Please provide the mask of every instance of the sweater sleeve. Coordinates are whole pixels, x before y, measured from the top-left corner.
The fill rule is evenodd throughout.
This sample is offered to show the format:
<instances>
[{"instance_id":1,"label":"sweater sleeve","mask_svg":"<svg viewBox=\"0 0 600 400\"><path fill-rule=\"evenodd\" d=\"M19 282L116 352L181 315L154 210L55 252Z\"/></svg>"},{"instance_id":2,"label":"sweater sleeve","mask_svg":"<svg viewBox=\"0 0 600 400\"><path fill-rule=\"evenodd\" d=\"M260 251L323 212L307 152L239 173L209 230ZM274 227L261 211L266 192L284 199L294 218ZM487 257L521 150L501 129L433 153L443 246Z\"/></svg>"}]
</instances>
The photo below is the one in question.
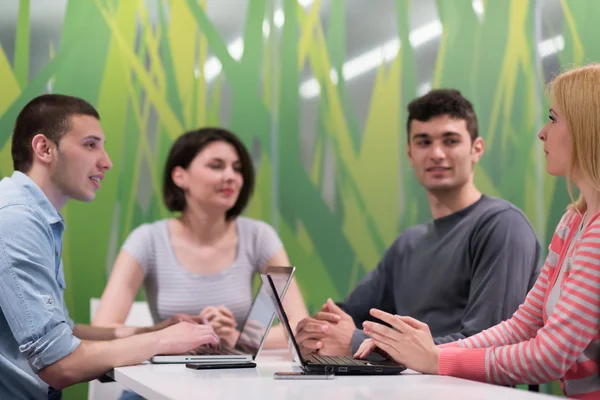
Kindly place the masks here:
<instances>
[{"instance_id":1,"label":"sweater sleeve","mask_svg":"<svg viewBox=\"0 0 600 400\"><path fill-rule=\"evenodd\" d=\"M443 348L440 353L439 372L441 374L502 384L533 383L546 382L562 378L595 337L600 326L600 221L596 216L582 235L572 261L571 269L565 277L561 286L561 292L554 309L543 326L521 340L514 331L511 337L511 344L495 344L500 336L500 326L490 329L484 337L493 345L486 349L478 349L462 347ZM545 289L541 294L541 303L536 308L535 321L539 321L542 316L543 297L549 288L548 267L546 273L539 279L545 279ZM553 244L567 246L559 230L553 239ZM513 329L525 330L525 322L513 318ZM537 326L530 323L529 327ZM538 288L544 287L537 284Z\"/></svg>"}]
</instances>

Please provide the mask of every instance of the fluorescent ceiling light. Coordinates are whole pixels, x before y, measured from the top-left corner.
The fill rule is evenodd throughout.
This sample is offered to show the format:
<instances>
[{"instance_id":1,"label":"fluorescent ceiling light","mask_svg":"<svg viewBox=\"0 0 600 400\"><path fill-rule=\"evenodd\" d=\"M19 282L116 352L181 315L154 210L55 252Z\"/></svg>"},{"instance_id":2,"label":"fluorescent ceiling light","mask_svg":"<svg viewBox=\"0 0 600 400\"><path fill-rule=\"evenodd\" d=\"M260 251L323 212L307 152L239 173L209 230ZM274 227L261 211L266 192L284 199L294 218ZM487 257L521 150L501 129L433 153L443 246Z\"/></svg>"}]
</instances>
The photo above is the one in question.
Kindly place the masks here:
<instances>
[{"instance_id":1,"label":"fluorescent ceiling light","mask_svg":"<svg viewBox=\"0 0 600 400\"><path fill-rule=\"evenodd\" d=\"M331 69L330 72L330 77L333 83L336 85L338 84L338 75L336 70L335 69Z\"/></svg>"},{"instance_id":2,"label":"fluorescent ceiling light","mask_svg":"<svg viewBox=\"0 0 600 400\"><path fill-rule=\"evenodd\" d=\"M205 81L209 82L213 80L218 76L222 69L222 66L219 60L214 56L205 61L204 70ZM239 61L243 53L244 46L242 38L241 36L231 42L227 47L230 54L234 60ZM282 9L276 9L273 15L273 23L277 28L281 28L286 20ZM263 36L268 37L270 30L270 24L268 20L264 20L262 26ZM313 0L298 0L298 3L305 8L309 6L313 3ZM199 71L197 67L195 70L195 76L199 77Z\"/></svg>"},{"instance_id":3,"label":"fluorescent ceiling light","mask_svg":"<svg viewBox=\"0 0 600 400\"><path fill-rule=\"evenodd\" d=\"M409 40L413 48L416 48L423 45L428 42L440 36L443 31L443 27L440 21L437 19L427 24L410 32L409 36Z\"/></svg>"},{"instance_id":4,"label":"fluorescent ceiling light","mask_svg":"<svg viewBox=\"0 0 600 400\"><path fill-rule=\"evenodd\" d=\"M472 7L475 13L479 19L481 21L484 15L484 5L483 0L472 0Z\"/></svg>"},{"instance_id":5,"label":"fluorescent ceiling light","mask_svg":"<svg viewBox=\"0 0 600 400\"><path fill-rule=\"evenodd\" d=\"M301 84L299 88L299 92L301 97L307 99L313 98L319 95L320 91L320 87L318 81L314 78L310 78Z\"/></svg>"},{"instance_id":6,"label":"fluorescent ceiling light","mask_svg":"<svg viewBox=\"0 0 600 400\"><path fill-rule=\"evenodd\" d=\"M342 70L344 79L349 80L361 75L377 67L383 63L391 61L397 54L400 47L400 43L399 39L393 39L374 49L362 54L344 63Z\"/></svg>"},{"instance_id":7,"label":"fluorescent ceiling light","mask_svg":"<svg viewBox=\"0 0 600 400\"><path fill-rule=\"evenodd\" d=\"M417 96L422 96L430 91L432 88L431 82L426 82L418 86L416 92L417 92Z\"/></svg>"},{"instance_id":8,"label":"fluorescent ceiling light","mask_svg":"<svg viewBox=\"0 0 600 400\"><path fill-rule=\"evenodd\" d=\"M277 28L281 28L283 25L285 21L285 17L282 9L278 9L274 11L273 19L274 23Z\"/></svg>"},{"instance_id":9,"label":"fluorescent ceiling light","mask_svg":"<svg viewBox=\"0 0 600 400\"><path fill-rule=\"evenodd\" d=\"M360 55L344 63L342 68L343 78L347 81L357 77L374 69L394 59L399 51L401 44L400 39L396 38L383 43L379 46ZM409 35L409 40L414 48L421 46L440 36L443 31L443 27L439 20L435 20L413 31ZM320 92L320 87L318 81L313 77L301 83L299 90L301 97L308 99L318 96Z\"/></svg>"},{"instance_id":10,"label":"fluorescent ceiling light","mask_svg":"<svg viewBox=\"0 0 600 400\"><path fill-rule=\"evenodd\" d=\"M218 76L222 69L222 66L220 62L217 58L213 56L208 59L204 65L204 73L205 81L209 82L213 80ZM244 46L241 36L229 44L227 48L229 53L233 59L237 61L240 60L243 53ZM195 74L197 78L199 75L199 71L196 67Z\"/></svg>"},{"instance_id":11,"label":"fluorescent ceiling light","mask_svg":"<svg viewBox=\"0 0 600 400\"><path fill-rule=\"evenodd\" d=\"M564 37L561 35L557 35L538 44L538 53L541 58L547 57L547 56L558 53L564 49Z\"/></svg>"},{"instance_id":12,"label":"fluorescent ceiling light","mask_svg":"<svg viewBox=\"0 0 600 400\"><path fill-rule=\"evenodd\" d=\"M377 67L385 62L391 61L397 54L400 47L400 43L399 39L392 39L379 47L362 54L344 63L342 67L343 78L347 81L359 76ZM318 81L314 78L310 78L300 85L300 93L303 98L311 98L317 96L320 92ZM334 84L338 84L338 78L336 70L332 69L329 74Z\"/></svg>"},{"instance_id":13,"label":"fluorescent ceiling light","mask_svg":"<svg viewBox=\"0 0 600 400\"><path fill-rule=\"evenodd\" d=\"M302 7L306 8L310 6L313 2L313 0L298 0L298 2Z\"/></svg>"}]
</instances>

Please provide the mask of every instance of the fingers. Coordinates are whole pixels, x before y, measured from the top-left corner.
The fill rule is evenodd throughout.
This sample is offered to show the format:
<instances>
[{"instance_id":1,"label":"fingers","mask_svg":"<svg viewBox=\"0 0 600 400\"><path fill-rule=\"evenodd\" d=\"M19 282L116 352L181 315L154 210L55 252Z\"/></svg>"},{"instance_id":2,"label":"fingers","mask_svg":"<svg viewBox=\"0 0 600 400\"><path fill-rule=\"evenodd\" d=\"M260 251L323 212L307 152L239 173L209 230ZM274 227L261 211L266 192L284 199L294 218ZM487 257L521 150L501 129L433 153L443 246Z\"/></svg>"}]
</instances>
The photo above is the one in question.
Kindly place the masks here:
<instances>
[{"instance_id":1,"label":"fingers","mask_svg":"<svg viewBox=\"0 0 600 400\"><path fill-rule=\"evenodd\" d=\"M216 332L221 341L227 344L227 345L231 347L235 346L236 342L237 342L239 337L240 337L240 333L235 329L230 327L224 327L221 329L217 329Z\"/></svg>"},{"instance_id":2,"label":"fingers","mask_svg":"<svg viewBox=\"0 0 600 400\"><path fill-rule=\"evenodd\" d=\"M226 326L222 326L214 329L218 336L223 336L232 334L237 331L235 328Z\"/></svg>"},{"instance_id":3,"label":"fingers","mask_svg":"<svg viewBox=\"0 0 600 400\"><path fill-rule=\"evenodd\" d=\"M214 332L214 330L212 327L205 325L201 325L193 324L194 328L198 331L203 332Z\"/></svg>"},{"instance_id":4,"label":"fingers","mask_svg":"<svg viewBox=\"0 0 600 400\"><path fill-rule=\"evenodd\" d=\"M332 312L328 312L322 311L317 313L312 317L317 320L330 322L335 323L339 322L341 320L341 316Z\"/></svg>"},{"instance_id":5,"label":"fingers","mask_svg":"<svg viewBox=\"0 0 600 400\"><path fill-rule=\"evenodd\" d=\"M372 339L382 342L394 341L393 339L389 337L375 331L373 331L365 329L364 332Z\"/></svg>"},{"instance_id":6,"label":"fingers","mask_svg":"<svg viewBox=\"0 0 600 400\"><path fill-rule=\"evenodd\" d=\"M407 316L395 316L398 318L402 321L406 323L408 325L416 329L421 330L425 330L429 331L429 329L428 325L411 317Z\"/></svg>"},{"instance_id":7,"label":"fingers","mask_svg":"<svg viewBox=\"0 0 600 400\"><path fill-rule=\"evenodd\" d=\"M354 355L355 359L356 358L362 359L365 358L372 352L375 347L371 339L367 339L363 341Z\"/></svg>"},{"instance_id":8,"label":"fingers","mask_svg":"<svg viewBox=\"0 0 600 400\"><path fill-rule=\"evenodd\" d=\"M341 316L346 314L340 307L335 304L331 298L329 298L326 303L327 307L327 311L338 315Z\"/></svg>"},{"instance_id":9,"label":"fingers","mask_svg":"<svg viewBox=\"0 0 600 400\"><path fill-rule=\"evenodd\" d=\"M216 307L212 306L208 306L203 309L199 316L193 318L200 318L199 321L207 321L214 327L222 325L231 326L237 326L237 323L233 314L227 307L223 306Z\"/></svg>"},{"instance_id":10,"label":"fingers","mask_svg":"<svg viewBox=\"0 0 600 400\"><path fill-rule=\"evenodd\" d=\"M200 337L200 343L201 345L205 344L209 344L214 346L218 345L220 341L218 336L212 328L201 325L195 325L197 332Z\"/></svg>"},{"instance_id":11,"label":"fingers","mask_svg":"<svg viewBox=\"0 0 600 400\"><path fill-rule=\"evenodd\" d=\"M211 306L209 310L207 306L207 309L203 310L200 316L206 318L209 322L213 319L219 315L221 314L219 312L216 308L212 307Z\"/></svg>"},{"instance_id":12,"label":"fingers","mask_svg":"<svg viewBox=\"0 0 600 400\"><path fill-rule=\"evenodd\" d=\"M303 330L308 326L325 326L327 325L325 320L320 320L316 318L308 317L310 318L305 318L298 323L296 327L296 331L297 333ZM326 313L331 316L332 314ZM332 317L330 318L334 319L336 318Z\"/></svg>"},{"instance_id":13,"label":"fingers","mask_svg":"<svg viewBox=\"0 0 600 400\"><path fill-rule=\"evenodd\" d=\"M186 316L184 320L191 323L201 324L205 324L206 320L204 317L196 316Z\"/></svg>"},{"instance_id":14,"label":"fingers","mask_svg":"<svg viewBox=\"0 0 600 400\"><path fill-rule=\"evenodd\" d=\"M296 332L298 332L302 330L306 324L311 322L315 319L309 317L307 318L305 318L298 322L297 326L296 327Z\"/></svg>"},{"instance_id":15,"label":"fingers","mask_svg":"<svg viewBox=\"0 0 600 400\"><path fill-rule=\"evenodd\" d=\"M328 328L327 325L319 327L310 327L315 330L311 331L304 329L296 334L295 338L298 343L301 343L307 340L321 340L325 335Z\"/></svg>"},{"instance_id":16,"label":"fingers","mask_svg":"<svg viewBox=\"0 0 600 400\"><path fill-rule=\"evenodd\" d=\"M306 340L300 344L302 354L305 355L310 354L315 352L323 347L323 343L318 340L314 340L310 339L312 340Z\"/></svg>"},{"instance_id":17,"label":"fingers","mask_svg":"<svg viewBox=\"0 0 600 400\"><path fill-rule=\"evenodd\" d=\"M303 332L311 334L314 333L318 333L323 334L323 333L328 331L329 327L327 324L316 322L310 322L306 324L305 324L302 330Z\"/></svg>"},{"instance_id":18,"label":"fingers","mask_svg":"<svg viewBox=\"0 0 600 400\"><path fill-rule=\"evenodd\" d=\"M217 308L217 310L222 313L221 314L226 316L234 320L235 320L235 318L233 314L228 308L223 305L222 305Z\"/></svg>"},{"instance_id":19,"label":"fingers","mask_svg":"<svg viewBox=\"0 0 600 400\"><path fill-rule=\"evenodd\" d=\"M395 360L397 362L402 363L402 360L399 360L397 356L399 354L395 350L393 346L385 342L380 341L374 338L373 339L373 344L388 356L388 358Z\"/></svg>"},{"instance_id":20,"label":"fingers","mask_svg":"<svg viewBox=\"0 0 600 400\"><path fill-rule=\"evenodd\" d=\"M163 322L171 321L171 325L172 324L180 322L184 322L197 323L196 321L197 321L199 317L191 315L179 313L173 315L168 319Z\"/></svg>"},{"instance_id":21,"label":"fingers","mask_svg":"<svg viewBox=\"0 0 600 400\"><path fill-rule=\"evenodd\" d=\"M379 338L381 341L384 338L389 339L393 341L399 341L401 334L393 329L378 323L373 322L369 321L365 321L363 324L364 332L368 335L373 338Z\"/></svg>"},{"instance_id":22,"label":"fingers","mask_svg":"<svg viewBox=\"0 0 600 400\"><path fill-rule=\"evenodd\" d=\"M201 311L199 315L204 317L208 317L209 312L210 313L214 313L216 310L216 308L212 306L207 306Z\"/></svg>"},{"instance_id":23,"label":"fingers","mask_svg":"<svg viewBox=\"0 0 600 400\"><path fill-rule=\"evenodd\" d=\"M237 325L236 321L235 320L228 317L222 316L218 316L210 320L210 325L214 328L222 326L232 327L236 327Z\"/></svg>"},{"instance_id":24,"label":"fingers","mask_svg":"<svg viewBox=\"0 0 600 400\"><path fill-rule=\"evenodd\" d=\"M414 329L414 328L402 320L400 316L395 315L376 309L371 309L370 312L371 315L387 323L400 332L409 332Z\"/></svg>"}]
</instances>

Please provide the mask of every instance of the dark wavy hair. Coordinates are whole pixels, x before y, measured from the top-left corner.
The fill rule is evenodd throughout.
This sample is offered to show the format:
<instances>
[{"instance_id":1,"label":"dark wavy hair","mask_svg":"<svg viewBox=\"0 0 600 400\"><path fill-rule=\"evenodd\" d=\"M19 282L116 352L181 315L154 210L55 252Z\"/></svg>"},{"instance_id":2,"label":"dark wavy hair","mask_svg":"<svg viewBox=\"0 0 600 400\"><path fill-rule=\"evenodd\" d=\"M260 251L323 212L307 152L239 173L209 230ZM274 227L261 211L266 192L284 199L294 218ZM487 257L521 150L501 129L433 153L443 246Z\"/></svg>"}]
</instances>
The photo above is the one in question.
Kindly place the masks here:
<instances>
[{"instance_id":1,"label":"dark wavy hair","mask_svg":"<svg viewBox=\"0 0 600 400\"><path fill-rule=\"evenodd\" d=\"M249 152L236 135L226 129L213 127L209 127L183 133L173 144L167 158L164 170L163 193L163 199L166 206L170 211L183 211L186 207L186 201L184 191L173 182L172 175L173 169L178 166L187 169L195 157L210 143L221 141L231 144L236 150L241 164L241 172L243 179L243 184L236 202L233 207L226 212L226 219L230 220L240 215L247 205L254 189L255 179L255 172Z\"/></svg>"},{"instance_id":2,"label":"dark wavy hair","mask_svg":"<svg viewBox=\"0 0 600 400\"><path fill-rule=\"evenodd\" d=\"M478 124L476 115L473 106L469 100L462 96L461 92L455 89L435 89L422 96L411 101L408 106L408 117L406 125L407 133L407 139L410 140L410 131L411 121L416 120L426 122L433 118L444 115L447 115L452 118L465 120L472 143L478 136Z\"/></svg>"}]
</instances>

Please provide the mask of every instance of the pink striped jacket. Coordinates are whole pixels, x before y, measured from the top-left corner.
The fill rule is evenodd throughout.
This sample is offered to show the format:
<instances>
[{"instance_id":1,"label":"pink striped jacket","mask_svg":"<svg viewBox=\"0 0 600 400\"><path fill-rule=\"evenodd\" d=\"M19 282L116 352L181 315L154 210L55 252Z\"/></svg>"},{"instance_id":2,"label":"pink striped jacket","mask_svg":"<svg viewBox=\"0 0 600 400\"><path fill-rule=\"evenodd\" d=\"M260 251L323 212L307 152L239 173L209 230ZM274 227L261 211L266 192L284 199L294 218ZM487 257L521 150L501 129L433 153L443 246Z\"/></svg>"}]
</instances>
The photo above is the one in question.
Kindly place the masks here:
<instances>
[{"instance_id":1,"label":"pink striped jacket","mask_svg":"<svg viewBox=\"0 0 600 400\"><path fill-rule=\"evenodd\" d=\"M542 383L560 379L562 388L567 396L577 399L600 399L600 381L597 358L600 352L600 213L594 214L584 230L580 231L582 216L569 210L559 222L549 247L549 252L539 278L524 302L510 319L469 338L440 346L439 374L490 382L499 384Z\"/></svg>"}]
</instances>

